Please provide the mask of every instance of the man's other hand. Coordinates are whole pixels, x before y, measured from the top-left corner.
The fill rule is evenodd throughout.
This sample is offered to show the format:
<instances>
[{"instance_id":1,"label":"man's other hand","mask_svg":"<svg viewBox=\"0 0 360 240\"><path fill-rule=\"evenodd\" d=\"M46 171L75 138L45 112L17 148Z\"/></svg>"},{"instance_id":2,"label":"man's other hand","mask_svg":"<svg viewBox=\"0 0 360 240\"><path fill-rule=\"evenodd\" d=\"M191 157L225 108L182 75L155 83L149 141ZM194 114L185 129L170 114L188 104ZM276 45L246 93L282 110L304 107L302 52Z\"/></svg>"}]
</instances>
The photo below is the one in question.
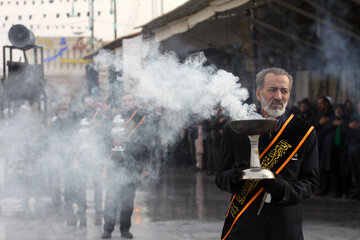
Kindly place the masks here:
<instances>
[{"instance_id":1,"label":"man's other hand","mask_svg":"<svg viewBox=\"0 0 360 240\"><path fill-rule=\"evenodd\" d=\"M285 190L285 182L281 176L282 175L276 174L274 179L263 179L262 181L265 192L267 192L271 194L273 196L279 198L283 198Z\"/></svg>"}]
</instances>

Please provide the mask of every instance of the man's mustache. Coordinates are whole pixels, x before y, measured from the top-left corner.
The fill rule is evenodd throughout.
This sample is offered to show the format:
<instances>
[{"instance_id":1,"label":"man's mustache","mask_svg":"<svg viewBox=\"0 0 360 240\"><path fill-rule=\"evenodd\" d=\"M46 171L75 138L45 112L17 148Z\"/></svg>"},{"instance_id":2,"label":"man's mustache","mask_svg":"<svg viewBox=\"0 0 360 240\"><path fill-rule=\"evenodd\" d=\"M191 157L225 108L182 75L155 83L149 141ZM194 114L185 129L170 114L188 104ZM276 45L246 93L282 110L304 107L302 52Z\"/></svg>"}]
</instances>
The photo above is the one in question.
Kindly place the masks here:
<instances>
[{"instance_id":1,"label":"man's mustache","mask_svg":"<svg viewBox=\"0 0 360 240\"><path fill-rule=\"evenodd\" d=\"M284 106L284 101L283 100L273 99L270 101L270 105L274 104Z\"/></svg>"}]
</instances>

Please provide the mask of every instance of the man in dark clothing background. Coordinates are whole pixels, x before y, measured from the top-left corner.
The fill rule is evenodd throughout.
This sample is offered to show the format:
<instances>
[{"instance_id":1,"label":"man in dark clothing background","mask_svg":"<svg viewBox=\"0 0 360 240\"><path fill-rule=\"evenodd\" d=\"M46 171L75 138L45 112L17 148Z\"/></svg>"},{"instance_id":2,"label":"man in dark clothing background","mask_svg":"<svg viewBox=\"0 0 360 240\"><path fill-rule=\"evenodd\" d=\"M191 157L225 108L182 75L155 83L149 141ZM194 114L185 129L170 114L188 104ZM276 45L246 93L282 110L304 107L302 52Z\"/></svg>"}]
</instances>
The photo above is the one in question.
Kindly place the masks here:
<instances>
[{"instance_id":1,"label":"man in dark clothing background","mask_svg":"<svg viewBox=\"0 0 360 240\"><path fill-rule=\"evenodd\" d=\"M317 194L320 195L325 195L329 192L330 188L330 165L329 163L330 159L326 157L326 156L323 152L326 136L328 131L326 126L329 124L331 117L332 119L335 115L332 105L327 96L323 96L318 99L317 103L319 111L317 123L316 127L318 142L319 163L320 173L320 188Z\"/></svg>"},{"instance_id":2,"label":"man in dark clothing background","mask_svg":"<svg viewBox=\"0 0 360 240\"><path fill-rule=\"evenodd\" d=\"M106 196L104 214L104 231L102 235L103 239L111 238L111 234L113 231L116 223L117 209L118 204L120 203L120 227L121 237L126 238L133 238L132 232L130 234L131 218L134 207L134 201L136 189L142 179L148 177L148 171L145 170L149 156L149 148L146 144L150 142L146 137L149 134L144 134L146 128L144 123L146 117L139 112L135 105L134 98L131 94L126 94L122 97L120 106L114 112L112 117L120 116L124 121L122 125L124 132L119 139L114 139L112 146L123 148L123 151L117 151L113 149L111 160L107 165L107 175Z\"/></svg>"},{"instance_id":3,"label":"man in dark clothing background","mask_svg":"<svg viewBox=\"0 0 360 240\"><path fill-rule=\"evenodd\" d=\"M295 240L303 239L302 226L302 201L313 194L319 184L318 173L318 158L316 132L313 130L298 151L280 173L275 175L275 179L260 180L259 184L264 187L264 191L271 195L270 201L266 201L261 212L257 215L263 197L263 193L252 203L236 221L229 235L223 239L285 240ZM272 134L260 136L259 145L259 152L261 152L267 147L289 116L285 112L286 106L289 99L292 82L292 78L287 72L282 69L276 68L267 68L258 73L256 81L257 85L256 95L261 104L260 112L263 117L279 118L277 129ZM241 181L250 181L248 180L240 180L242 173L242 169L249 168L250 158L250 142L247 136L236 134L229 125L226 126L221 146L221 166L216 176L216 184L221 190L230 192L233 196L238 192ZM297 120L303 124L308 125L301 120Z\"/></svg>"},{"instance_id":4,"label":"man in dark clothing background","mask_svg":"<svg viewBox=\"0 0 360 240\"><path fill-rule=\"evenodd\" d=\"M355 111L353 115L350 119L348 132L346 136L345 143L346 144L349 156L349 162L351 171L353 178L354 190L355 190L352 197L356 198L356 199L360 200L360 115L356 112ZM360 111L360 101L358 104Z\"/></svg>"},{"instance_id":5,"label":"man in dark clothing background","mask_svg":"<svg viewBox=\"0 0 360 240\"><path fill-rule=\"evenodd\" d=\"M101 224L102 205L102 194L103 190L101 177L103 162L104 162L103 155L105 146L104 143L104 133L106 127L104 123L106 118L105 107L100 106L96 106L96 99L94 95L85 95L82 100L83 106L83 112L77 117L80 118L78 126L78 138L79 144L75 149L71 171L67 189L70 188L73 193L68 195L74 199L66 204L66 205L70 212L73 210L72 201L76 202L78 206L77 214L80 220L80 226L86 226L87 224L86 214L87 204L87 192L86 194L87 183L90 181L94 188L94 194L93 196L96 215L95 222L96 226Z\"/></svg>"},{"instance_id":6,"label":"man in dark clothing background","mask_svg":"<svg viewBox=\"0 0 360 240\"><path fill-rule=\"evenodd\" d=\"M53 187L52 191L52 195L54 203L58 207L61 203L61 189L60 184L62 175L68 176L65 179L65 187L66 185L64 196L67 205L66 208L70 204L68 200L72 197L69 191L71 177L69 177L69 169L71 165L71 158L73 154L71 143L71 136L73 136L75 132L75 129L73 120L69 114L68 108L66 104L60 104L57 108L51 121L49 128L51 134L49 138L49 151L53 157L49 158L51 170L50 168L49 180ZM71 220L69 220L69 215L66 216L67 220L67 224L74 225L75 217L73 212L67 212L67 214L71 214ZM71 224L68 222L72 220ZM62 172L64 168L65 172Z\"/></svg>"},{"instance_id":7,"label":"man in dark clothing background","mask_svg":"<svg viewBox=\"0 0 360 240\"><path fill-rule=\"evenodd\" d=\"M300 113L296 116L299 118L307 122L311 125L315 126L316 124L316 118L311 104L309 100L310 99L304 98L299 104L299 109Z\"/></svg>"},{"instance_id":8,"label":"man in dark clothing background","mask_svg":"<svg viewBox=\"0 0 360 240\"><path fill-rule=\"evenodd\" d=\"M322 133L325 134L324 139L322 151L322 165L320 165L321 169L326 170L329 175L329 186L326 192L329 190L330 196L336 197L349 196L351 188L351 174L349 162L349 158L346 144L345 143L346 136L349 129L348 125L349 123L349 118L345 114L345 109L343 105L340 104L335 107L335 116L331 117L327 123L323 125L322 129Z\"/></svg>"},{"instance_id":9,"label":"man in dark clothing background","mask_svg":"<svg viewBox=\"0 0 360 240\"><path fill-rule=\"evenodd\" d=\"M210 132L211 144L209 150L208 172L209 176L215 173L219 167L220 163L220 147L221 139L223 135L224 127L226 123L226 119L222 112L221 108L219 107L218 106L216 115L213 118L210 123Z\"/></svg>"}]
</instances>

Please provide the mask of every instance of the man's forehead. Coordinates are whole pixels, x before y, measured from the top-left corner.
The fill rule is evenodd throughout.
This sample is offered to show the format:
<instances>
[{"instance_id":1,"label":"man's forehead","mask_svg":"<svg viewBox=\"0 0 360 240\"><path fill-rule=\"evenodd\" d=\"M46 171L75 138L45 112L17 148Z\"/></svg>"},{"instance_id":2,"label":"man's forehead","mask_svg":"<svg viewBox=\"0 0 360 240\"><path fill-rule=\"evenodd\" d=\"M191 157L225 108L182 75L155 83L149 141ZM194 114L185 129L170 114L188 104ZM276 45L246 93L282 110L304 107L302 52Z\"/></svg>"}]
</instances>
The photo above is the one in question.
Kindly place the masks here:
<instances>
[{"instance_id":1,"label":"man's forehead","mask_svg":"<svg viewBox=\"0 0 360 240\"><path fill-rule=\"evenodd\" d=\"M133 96L131 95L126 95L122 97L122 100L133 100Z\"/></svg>"},{"instance_id":2,"label":"man's forehead","mask_svg":"<svg viewBox=\"0 0 360 240\"><path fill-rule=\"evenodd\" d=\"M91 97L87 97L84 99L84 103L93 103L93 99Z\"/></svg>"},{"instance_id":3,"label":"man's forehead","mask_svg":"<svg viewBox=\"0 0 360 240\"><path fill-rule=\"evenodd\" d=\"M279 74L269 73L265 75L264 80L264 87L265 85L269 87L275 86L273 87L278 86L285 87L289 88L290 84L290 80L288 76L284 74Z\"/></svg>"}]
</instances>

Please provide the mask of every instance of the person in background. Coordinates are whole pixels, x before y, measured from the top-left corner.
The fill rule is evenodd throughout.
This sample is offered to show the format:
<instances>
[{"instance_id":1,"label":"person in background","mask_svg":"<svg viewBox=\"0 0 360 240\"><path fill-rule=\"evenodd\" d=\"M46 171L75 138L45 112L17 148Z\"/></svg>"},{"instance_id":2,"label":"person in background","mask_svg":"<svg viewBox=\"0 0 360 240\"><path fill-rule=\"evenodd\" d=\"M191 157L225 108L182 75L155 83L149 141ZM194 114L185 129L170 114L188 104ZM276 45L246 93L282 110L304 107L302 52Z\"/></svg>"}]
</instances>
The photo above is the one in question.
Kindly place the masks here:
<instances>
[{"instance_id":1,"label":"person in background","mask_svg":"<svg viewBox=\"0 0 360 240\"><path fill-rule=\"evenodd\" d=\"M209 151L209 159L208 170L207 174L212 175L216 172L219 167L220 163L220 145L221 141L224 131L224 127L226 123L226 119L224 115L222 114L222 110L219 106L216 110L216 114L212 119L210 122L210 129L211 145Z\"/></svg>"},{"instance_id":2,"label":"person in background","mask_svg":"<svg viewBox=\"0 0 360 240\"><path fill-rule=\"evenodd\" d=\"M310 125L315 126L316 124L316 118L311 104L309 100L310 99L304 98L299 104L299 109L300 113L296 116L303 120L309 123Z\"/></svg>"},{"instance_id":3,"label":"person in background","mask_svg":"<svg viewBox=\"0 0 360 240\"><path fill-rule=\"evenodd\" d=\"M83 106L83 112L76 118L78 130L77 139L73 157L72 160L69 180L67 189L71 192L66 194L66 210L70 216L73 211L74 211L72 203L76 203L78 207L77 217L80 221L80 226L86 226L87 224L86 214L87 204L87 183L89 179L94 188L94 204L96 216L95 219L95 225L101 224L102 208L102 169L105 155L103 135L106 117L104 108L95 106L94 96L90 95L85 95L82 100Z\"/></svg>"},{"instance_id":4,"label":"person in background","mask_svg":"<svg viewBox=\"0 0 360 240\"><path fill-rule=\"evenodd\" d=\"M72 119L69 113L67 104L57 104L57 110L53 110L54 115L51 122L49 127L48 148L48 154L50 154L48 172L49 170L49 181L51 188L51 194L54 206L60 206L61 202L61 189L60 184L62 177L66 176L66 172L62 170L66 170L70 160L71 156L71 138L74 133L74 128Z\"/></svg>"},{"instance_id":5,"label":"person in background","mask_svg":"<svg viewBox=\"0 0 360 240\"><path fill-rule=\"evenodd\" d=\"M344 114L348 119L357 118L355 117L359 114L358 113L355 109L353 103L348 99L347 99L344 104L345 106Z\"/></svg>"},{"instance_id":6,"label":"person in background","mask_svg":"<svg viewBox=\"0 0 360 240\"><path fill-rule=\"evenodd\" d=\"M131 218L134 207L134 201L136 189L143 180L149 176L149 172L147 168L149 164L151 141L146 131L146 116L136 107L133 95L129 94L124 94L121 99L121 103L116 108L113 112L113 117L123 130L121 135L113 135L113 141L110 147L114 149L111 159L107 164L106 195L104 214L104 222L102 237L104 239L110 239L116 223L117 210L120 202L120 229L121 237L131 239L134 235L130 232L131 222Z\"/></svg>"},{"instance_id":7,"label":"person in background","mask_svg":"<svg viewBox=\"0 0 360 240\"><path fill-rule=\"evenodd\" d=\"M328 97L323 96L318 98L317 102L318 108L318 114L316 128L318 140L319 164L320 162L320 188L317 193L317 195L324 195L328 194L330 186L329 187L330 176L329 159L325 157L323 153L324 143L326 136L327 132L327 128L325 126L329 123L330 119L335 116L332 105Z\"/></svg>"},{"instance_id":8,"label":"person in background","mask_svg":"<svg viewBox=\"0 0 360 240\"><path fill-rule=\"evenodd\" d=\"M354 191L351 195L350 197L354 198L360 201L360 116L358 113L354 113L350 119L348 126L349 128L348 132L346 136L346 142L345 144L347 147L349 158L350 167L353 178ZM358 105L359 113L360 111L360 103L359 101Z\"/></svg>"},{"instance_id":9,"label":"person in background","mask_svg":"<svg viewBox=\"0 0 360 240\"><path fill-rule=\"evenodd\" d=\"M197 132L195 140L195 147L196 157L195 155L196 161L196 169L199 171L203 170L203 163L204 147L204 143L203 138L204 140L203 133L203 129L202 124L198 124L197 127Z\"/></svg>"},{"instance_id":10,"label":"person in background","mask_svg":"<svg viewBox=\"0 0 360 240\"><path fill-rule=\"evenodd\" d=\"M349 121L347 116L344 114L345 109L344 105L340 104L335 107L335 116L331 118L328 123L324 125L322 131L326 134L325 136L323 148L323 157L327 161L323 161L327 163L326 167L323 164L323 168L329 171L330 180L329 185L330 196L336 197L349 196L351 187L351 174L349 165L347 148L345 144L346 135L348 130L348 125Z\"/></svg>"}]
</instances>

